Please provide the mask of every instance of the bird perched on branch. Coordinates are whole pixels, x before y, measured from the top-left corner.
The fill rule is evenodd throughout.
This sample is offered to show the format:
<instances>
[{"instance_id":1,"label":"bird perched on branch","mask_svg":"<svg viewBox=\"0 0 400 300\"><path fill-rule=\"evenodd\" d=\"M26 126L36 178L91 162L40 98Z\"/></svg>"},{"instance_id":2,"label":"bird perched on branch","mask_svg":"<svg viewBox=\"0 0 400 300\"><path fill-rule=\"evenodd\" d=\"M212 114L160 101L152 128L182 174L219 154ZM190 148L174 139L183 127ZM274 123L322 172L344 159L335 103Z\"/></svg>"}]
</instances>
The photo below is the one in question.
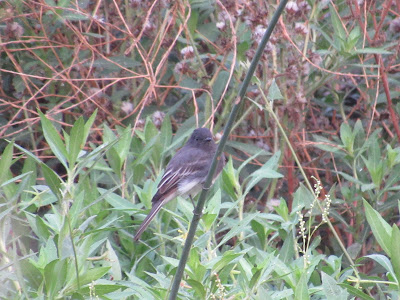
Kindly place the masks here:
<instances>
[{"instance_id":1,"label":"bird perched on branch","mask_svg":"<svg viewBox=\"0 0 400 300\"><path fill-rule=\"evenodd\" d=\"M155 216L164 205L175 198L179 196L192 198L202 189L211 165L214 156L217 149L217 146L213 140L213 136L209 129L205 128L199 128L194 130L191 136L187 142L171 159L167 166L164 174L158 186L158 190L152 199L152 207L149 213L141 224L134 237L135 241L139 240L141 235ZM223 153L218 159L216 170L213 177L213 184L225 165L225 157Z\"/></svg>"}]
</instances>

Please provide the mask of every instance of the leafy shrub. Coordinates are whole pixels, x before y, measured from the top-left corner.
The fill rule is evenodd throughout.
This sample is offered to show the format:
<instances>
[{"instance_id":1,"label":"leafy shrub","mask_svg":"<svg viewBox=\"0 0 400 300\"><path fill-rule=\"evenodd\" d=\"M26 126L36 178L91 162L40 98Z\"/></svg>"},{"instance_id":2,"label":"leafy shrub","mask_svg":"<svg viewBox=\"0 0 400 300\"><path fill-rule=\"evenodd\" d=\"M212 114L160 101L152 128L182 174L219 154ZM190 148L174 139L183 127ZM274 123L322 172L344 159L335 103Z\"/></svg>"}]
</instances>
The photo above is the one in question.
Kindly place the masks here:
<instances>
[{"instance_id":1,"label":"leafy shrub","mask_svg":"<svg viewBox=\"0 0 400 300\"><path fill-rule=\"evenodd\" d=\"M0 277L2 298L116 298L159 299L167 296L192 214L192 203L179 199L163 210L143 236L142 243L133 243L132 234L148 208L165 165L195 127L205 124L218 132L223 128L251 59L275 9L274 5L257 1L228 2L192 1L126 1L122 2L70 1L11 1L0 1L1 71L0 162ZM388 0L374 3L363 1L356 2L291 1L265 50L226 149L231 159L210 194L190 256L180 294L181 298L247 298L295 299L396 298L399 289L398 236L399 93L398 50L399 26L398 7ZM314 176L317 188L309 182ZM323 213L329 204L329 215Z\"/></svg>"}]
</instances>

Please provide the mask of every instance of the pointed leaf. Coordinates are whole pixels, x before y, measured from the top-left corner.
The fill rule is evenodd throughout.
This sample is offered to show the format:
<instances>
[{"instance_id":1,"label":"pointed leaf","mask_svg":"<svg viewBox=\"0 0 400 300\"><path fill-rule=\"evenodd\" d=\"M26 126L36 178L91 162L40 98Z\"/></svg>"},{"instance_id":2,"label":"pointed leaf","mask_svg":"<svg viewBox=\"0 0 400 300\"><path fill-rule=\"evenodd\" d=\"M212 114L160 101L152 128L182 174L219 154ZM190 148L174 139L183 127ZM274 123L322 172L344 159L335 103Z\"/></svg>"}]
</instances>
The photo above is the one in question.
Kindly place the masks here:
<instances>
[{"instance_id":1,"label":"pointed leaf","mask_svg":"<svg viewBox=\"0 0 400 300\"><path fill-rule=\"evenodd\" d=\"M118 141L115 147L117 150L120 160L120 164L122 164L118 167L121 169L122 165L125 161L128 155L131 143L132 143L131 130L131 129L130 125L123 130L118 139Z\"/></svg>"},{"instance_id":2,"label":"pointed leaf","mask_svg":"<svg viewBox=\"0 0 400 300\"><path fill-rule=\"evenodd\" d=\"M0 184L4 183L2 182L6 180L7 180L7 176L9 171L12 164L13 147L14 143L12 142L10 142L5 148L1 156L0 163Z\"/></svg>"},{"instance_id":3,"label":"pointed leaf","mask_svg":"<svg viewBox=\"0 0 400 300\"><path fill-rule=\"evenodd\" d=\"M246 229L248 225L258 214L259 213L252 213L247 216L242 220L234 224L230 230L224 237L221 241L216 248L218 248L222 245L223 245L229 240L233 237L238 235Z\"/></svg>"},{"instance_id":4,"label":"pointed leaf","mask_svg":"<svg viewBox=\"0 0 400 300\"><path fill-rule=\"evenodd\" d=\"M70 168L73 168L75 164L77 158L84 145L83 135L84 131L84 122L82 117L80 117L74 124L71 130L69 139L68 148L68 152L69 164Z\"/></svg>"},{"instance_id":5,"label":"pointed leaf","mask_svg":"<svg viewBox=\"0 0 400 300\"><path fill-rule=\"evenodd\" d=\"M13 145L18 149L20 150L24 153L29 157L35 161L35 162L39 164L43 162L36 156L31 152L22 147L17 144Z\"/></svg>"},{"instance_id":6,"label":"pointed leaf","mask_svg":"<svg viewBox=\"0 0 400 300\"><path fill-rule=\"evenodd\" d=\"M353 154L354 136L350 127L347 123L342 123L341 127L340 128L340 137L344 146L351 156Z\"/></svg>"},{"instance_id":7,"label":"pointed leaf","mask_svg":"<svg viewBox=\"0 0 400 300\"><path fill-rule=\"evenodd\" d=\"M353 295L358 297L357 299L359 298L365 300L373 300L375 299L366 294L360 290L348 284L344 283L339 283L340 286L347 289L347 291Z\"/></svg>"},{"instance_id":8,"label":"pointed leaf","mask_svg":"<svg viewBox=\"0 0 400 300\"><path fill-rule=\"evenodd\" d=\"M86 144L87 138L88 136L91 128L95 120L97 113L97 109L96 109L87 121L84 126L83 139L83 140Z\"/></svg>"},{"instance_id":9,"label":"pointed leaf","mask_svg":"<svg viewBox=\"0 0 400 300\"><path fill-rule=\"evenodd\" d=\"M47 265L44 270L45 282L47 293L47 299L55 299L58 293L64 285L67 272L67 265L66 260L60 260L56 259L58 260L54 260Z\"/></svg>"},{"instance_id":10,"label":"pointed leaf","mask_svg":"<svg viewBox=\"0 0 400 300\"><path fill-rule=\"evenodd\" d=\"M391 249L391 260L395 274L396 274L397 281L400 282L400 254L399 256L400 250L400 231L398 227L394 224L393 224L392 228Z\"/></svg>"},{"instance_id":11,"label":"pointed leaf","mask_svg":"<svg viewBox=\"0 0 400 300\"><path fill-rule=\"evenodd\" d=\"M333 27L335 44L337 49L343 50L343 46L344 42L346 39L346 33L345 29L337 12L331 4L329 7L330 11L331 21Z\"/></svg>"},{"instance_id":12,"label":"pointed leaf","mask_svg":"<svg viewBox=\"0 0 400 300\"><path fill-rule=\"evenodd\" d=\"M62 200L61 189L61 183L62 181L60 177L50 168L45 164L41 162L41 166L44 177L47 184L52 192L54 193L58 200Z\"/></svg>"},{"instance_id":13,"label":"pointed leaf","mask_svg":"<svg viewBox=\"0 0 400 300\"><path fill-rule=\"evenodd\" d=\"M348 292L340 287L335 279L323 272L322 273L321 277L322 279L322 286L327 300L348 299Z\"/></svg>"},{"instance_id":14,"label":"pointed leaf","mask_svg":"<svg viewBox=\"0 0 400 300\"><path fill-rule=\"evenodd\" d=\"M365 256L365 257L372 259L377 262L388 272L395 278L395 274L393 268L393 267L390 261L386 256L379 254L374 254Z\"/></svg>"},{"instance_id":15,"label":"pointed leaf","mask_svg":"<svg viewBox=\"0 0 400 300\"><path fill-rule=\"evenodd\" d=\"M275 79L273 79L268 91L268 95L267 97L268 99L273 101L274 100L283 99L283 97L277 84L276 83Z\"/></svg>"},{"instance_id":16,"label":"pointed leaf","mask_svg":"<svg viewBox=\"0 0 400 300\"><path fill-rule=\"evenodd\" d=\"M308 300L310 299L309 294L307 282L308 277L307 272L303 272L300 279L297 284L295 288L295 300Z\"/></svg>"},{"instance_id":17,"label":"pointed leaf","mask_svg":"<svg viewBox=\"0 0 400 300\"><path fill-rule=\"evenodd\" d=\"M377 241L384 251L389 255L391 254L391 243L392 229L390 226L382 217L377 211L373 209L369 203L364 199L363 201L367 220Z\"/></svg>"},{"instance_id":18,"label":"pointed leaf","mask_svg":"<svg viewBox=\"0 0 400 300\"><path fill-rule=\"evenodd\" d=\"M54 154L64 166L67 170L68 168L68 164L67 166L66 158L68 157L66 148L59 134L52 124L44 115L44 114L39 111L39 113L41 120L44 135L46 140Z\"/></svg>"},{"instance_id":19,"label":"pointed leaf","mask_svg":"<svg viewBox=\"0 0 400 300\"><path fill-rule=\"evenodd\" d=\"M111 273L114 280L120 280L122 279L121 268L118 257L110 243L108 239L106 243L108 261L111 267L110 272Z\"/></svg>"}]
</instances>

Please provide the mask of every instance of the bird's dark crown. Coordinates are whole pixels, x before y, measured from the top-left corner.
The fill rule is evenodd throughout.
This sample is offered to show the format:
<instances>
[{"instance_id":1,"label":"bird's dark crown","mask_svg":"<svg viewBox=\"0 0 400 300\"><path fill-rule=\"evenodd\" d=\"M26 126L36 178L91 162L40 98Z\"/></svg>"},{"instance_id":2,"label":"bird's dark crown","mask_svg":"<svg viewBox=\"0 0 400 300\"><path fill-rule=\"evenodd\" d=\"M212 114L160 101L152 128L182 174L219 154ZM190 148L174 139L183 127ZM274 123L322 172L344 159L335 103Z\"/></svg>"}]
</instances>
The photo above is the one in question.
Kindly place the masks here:
<instances>
[{"instance_id":1,"label":"bird's dark crown","mask_svg":"<svg viewBox=\"0 0 400 300\"><path fill-rule=\"evenodd\" d=\"M194 130L189 140L189 143L193 144L204 143L212 141L213 139L212 135L209 129L205 128L199 128Z\"/></svg>"}]
</instances>

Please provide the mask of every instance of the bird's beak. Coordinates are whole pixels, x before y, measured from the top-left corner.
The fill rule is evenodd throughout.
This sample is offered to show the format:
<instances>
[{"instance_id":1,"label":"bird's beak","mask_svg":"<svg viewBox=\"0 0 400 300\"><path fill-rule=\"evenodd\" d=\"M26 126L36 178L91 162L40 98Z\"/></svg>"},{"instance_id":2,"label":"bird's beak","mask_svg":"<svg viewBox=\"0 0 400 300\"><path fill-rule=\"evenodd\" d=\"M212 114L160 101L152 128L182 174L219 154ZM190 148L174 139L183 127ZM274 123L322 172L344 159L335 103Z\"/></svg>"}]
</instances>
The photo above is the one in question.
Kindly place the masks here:
<instances>
[{"instance_id":1,"label":"bird's beak","mask_svg":"<svg viewBox=\"0 0 400 300\"><path fill-rule=\"evenodd\" d=\"M213 140L211 139L213 138L207 138L204 140L209 141Z\"/></svg>"}]
</instances>

